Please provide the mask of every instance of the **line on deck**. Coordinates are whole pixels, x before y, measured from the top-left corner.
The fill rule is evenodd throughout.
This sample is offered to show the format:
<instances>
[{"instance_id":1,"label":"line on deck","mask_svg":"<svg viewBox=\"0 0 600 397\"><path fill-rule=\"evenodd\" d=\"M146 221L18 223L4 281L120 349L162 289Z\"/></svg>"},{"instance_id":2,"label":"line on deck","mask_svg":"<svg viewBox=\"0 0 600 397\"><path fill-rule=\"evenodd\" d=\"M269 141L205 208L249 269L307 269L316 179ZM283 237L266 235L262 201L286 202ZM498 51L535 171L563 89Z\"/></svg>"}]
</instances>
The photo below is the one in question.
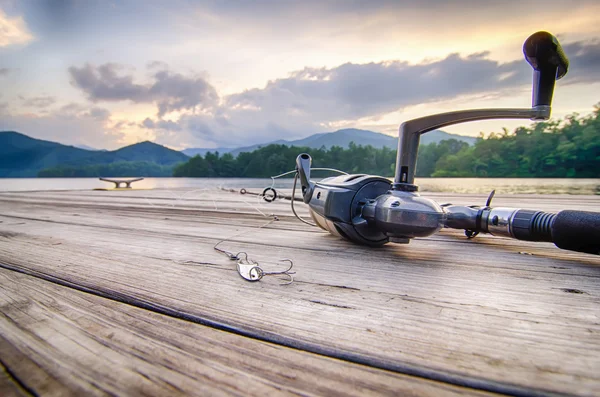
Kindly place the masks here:
<instances>
[{"instance_id":1,"label":"line on deck","mask_svg":"<svg viewBox=\"0 0 600 397\"><path fill-rule=\"evenodd\" d=\"M566 394L544 390L534 389L512 384L507 384L481 378L432 369L414 364L395 362L390 360L366 356L288 337L251 327L228 324L218 319L207 316L202 317L149 301L84 283L73 282L53 275L16 265L0 263L1 268L30 276L72 289L160 314L199 324L205 326L257 340L348 362L430 380L495 393L523 397L562 396Z\"/></svg>"}]
</instances>

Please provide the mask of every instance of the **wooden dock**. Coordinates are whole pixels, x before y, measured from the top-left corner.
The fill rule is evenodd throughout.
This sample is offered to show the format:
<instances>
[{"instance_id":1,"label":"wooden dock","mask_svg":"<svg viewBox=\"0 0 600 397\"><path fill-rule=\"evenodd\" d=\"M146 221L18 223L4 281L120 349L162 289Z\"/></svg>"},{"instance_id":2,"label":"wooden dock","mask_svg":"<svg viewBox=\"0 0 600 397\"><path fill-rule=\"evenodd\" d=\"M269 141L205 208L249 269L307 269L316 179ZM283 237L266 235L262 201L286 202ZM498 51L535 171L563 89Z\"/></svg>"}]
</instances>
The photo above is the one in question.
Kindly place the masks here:
<instances>
[{"instance_id":1,"label":"wooden dock","mask_svg":"<svg viewBox=\"0 0 600 397\"><path fill-rule=\"evenodd\" d=\"M252 196L215 190L133 190L125 191L69 191L0 193L0 395L280 395L559 395L600 396L600 257L560 250L549 243L529 243L483 235L468 241L460 231L444 230L433 237L376 249L353 245L295 220L286 200L265 203ZM222 248L233 252L244 251L270 271L279 269L271 263L286 257L294 261L295 282L288 286L272 275L252 284L238 276L235 263L212 249L223 238ZM567 208L600 211L600 196L555 196L517 195L495 197L493 205L558 211ZM484 204L486 196L431 193L426 196L455 204ZM297 203L302 215L308 216L304 205ZM275 213L279 220L267 224Z\"/></svg>"}]
</instances>

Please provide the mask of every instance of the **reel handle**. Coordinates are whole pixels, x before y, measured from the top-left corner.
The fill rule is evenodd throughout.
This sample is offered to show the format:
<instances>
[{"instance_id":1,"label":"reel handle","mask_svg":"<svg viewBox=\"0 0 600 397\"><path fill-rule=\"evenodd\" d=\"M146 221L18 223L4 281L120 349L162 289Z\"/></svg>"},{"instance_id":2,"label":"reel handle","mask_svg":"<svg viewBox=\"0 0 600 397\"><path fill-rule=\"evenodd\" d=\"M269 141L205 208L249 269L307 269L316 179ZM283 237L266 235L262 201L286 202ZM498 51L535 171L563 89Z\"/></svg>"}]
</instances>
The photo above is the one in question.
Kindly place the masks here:
<instances>
[{"instance_id":1,"label":"reel handle","mask_svg":"<svg viewBox=\"0 0 600 397\"><path fill-rule=\"evenodd\" d=\"M300 180L302 192L303 199L304 203L309 203L311 199L314 188L314 184L310 180L310 170L312 162L312 159L310 155L306 153L302 153L296 157L296 170L298 174Z\"/></svg>"},{"instance_id":2,"label":"reel handle","mask_svg":"<svg viewBox=\"0 0 600 397\"><path fill-rule=\"evenodd\" d=\"M513 108L472 109L442 113L432 115L406 121L400 125L395 179L392 189L413 192L419 188L414 184L414 179L420 135L433 130L456 124L474 121L494 119L518 119L545 120L549 119L551 112L551 103L556 79L561 78L567 73L569 62L556 38L548 32L537 32L529 37L525 42L523 48L525 57L534 69L533 86L533 105L531 109Z\"/></svg>"},{"instance_id":3,"label":"reel handle","mask_svg":"<svg viewBox=\"0 0 600 397\"><path fill-rule=\"evenodd\" d=\"M569 65L569 61L556 37L549 33L544 31L540 31L530 36L525 42L523 46L523 50L526 60L534 69L534 83L532 103L533 101L533 107L542 106L550 106L552 99L555 81L561 78L567 73Z\"/></svg>"}]
</instances>

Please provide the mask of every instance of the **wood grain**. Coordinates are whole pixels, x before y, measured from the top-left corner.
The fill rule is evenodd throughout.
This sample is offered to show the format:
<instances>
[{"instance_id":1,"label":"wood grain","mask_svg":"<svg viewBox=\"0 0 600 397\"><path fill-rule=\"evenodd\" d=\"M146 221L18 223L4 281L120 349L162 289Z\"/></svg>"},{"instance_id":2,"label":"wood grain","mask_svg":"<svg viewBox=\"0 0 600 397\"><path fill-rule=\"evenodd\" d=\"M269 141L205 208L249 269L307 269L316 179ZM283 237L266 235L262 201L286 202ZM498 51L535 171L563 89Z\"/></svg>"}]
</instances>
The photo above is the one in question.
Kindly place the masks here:
<instances>
[{"instance_id":1,"label":"wood grain","mask_svg":"<svg viewBox=\"0 0 600 397\"><path fill-rule=\"evenodd\" d=\"M64 287L26 275L0 269L0 350L3 360L13 373L36 395L213 395L217 394L240 395L271 395L275 394L310 395L436 395L488 395L476 391L366 367L262 342L165 316ZM1 391L3 396L12 395L18 396L22 389L14 386Z\"/></svg>"},{"instance_id":2,"label":"wood grain","mask_svg":"<svg viewBox=\"0 0 600 397\"><path fill-rule=\"evenodd\" d=\"M419 369L494 385L522 388L529 392L597 395L600 391L600 260L593 256L558 250L551 244L522 242L485 235L468 242L460 232L445 230L431 238L415 240L409 246L390 245L378 250L360 247L335 238L292 219L287 201L266 204L235 194L213 191L191 192L141 191L137 192L45 192L0 194L0 262L49 274L77 283L159 304L195 316L218 321L261 336L281 336L288 343L297 343L389 365L398 369ZM244 250L262 263L286 257L295 261L296 282L288 287L271 278L250 285L235 273L235 264L211 250L217 241L243 232L222 245L231 251ZM556 211L563 208L600 210L600 196L537 196L521 195L497 197L493 204ZM485 195L431 195L440 201L461 204L484 203ZM258 230L268 219L269 213L275 213L280 220ZM277 268L274 264L265 263L269 271Z\"/></svg>"},{"instance_id":3,"label":"wood grain","mask_svg":"<svg viewBox=\"0 0 600 397\"><path fill-rule=\"evenodd\" d=\"M6 397L21 397L30 395L14 378L12 374L8 372L8 368L1 364L0 365L0 395Z\"/></svg>"}]
</instances>

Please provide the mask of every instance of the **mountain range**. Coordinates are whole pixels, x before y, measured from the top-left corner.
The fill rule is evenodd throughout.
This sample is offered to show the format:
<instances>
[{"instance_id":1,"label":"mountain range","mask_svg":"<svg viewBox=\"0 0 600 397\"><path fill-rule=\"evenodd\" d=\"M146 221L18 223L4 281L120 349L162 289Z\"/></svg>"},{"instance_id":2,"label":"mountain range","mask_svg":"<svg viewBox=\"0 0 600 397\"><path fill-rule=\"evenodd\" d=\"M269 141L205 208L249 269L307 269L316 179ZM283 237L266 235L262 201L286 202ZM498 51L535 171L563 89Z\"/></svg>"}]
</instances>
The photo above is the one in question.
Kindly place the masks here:
<instances>
[{"instance_id":1,"label":"mountain range","mask_svg":"<svg viewBox=\"0 0 600 397\"><path fill-rule=\"evenodd\" d=\"M323 147L328 149L334 146L339 146L347 149L350 142L364 146L369 145L377 148L388 147L395 150L398 144L398 138L383 134L371 131L358 129L342 129L334 132L322 133L314 134L305 138L291 141L285 140L278 140L267 143L235 148L226 147L214 148L189 148L182 151L186 155L191 156L200 155L204 156L208 152L230 153L235 156L243 152L250 152L270 144L277 144L289 146L303 146L317 149ZM465 142L471 145L475 143L476 138L456 134L452 134L439 130L434 130L421 136L421 145L426 145L430 143L438 143L443 140L454 139Z\"/></svg>"},{"instance_id":2,"label":"mountain range","mask_svg":"<svg viewBox=\"0 0 600 397\"><path fill-rule=\"evenodd\" d=\"M43 170L54 169L58 167L75 169L85 167L113 164L120 167L121 163L136 164L137 169L147 169L148 165L163 167L162 172L167 172L164 167L170 167L189 160L188 156L203 155L208 152L230 153L235 156L242 152L250 152L271 144L316 148L338 146L345 148L352 142L365 146L370 145L377 148L388 147L395 150L397 146L397 138L371 131L355 129L344 129L333 132L316 134L297 140L279 140L263 144L234 148L204 148L186 149L181 152L147 141L135 144L111 151L105 150L90 150L86 148L71 146L44 140L36 139L14 131L0 131L0 177L36 177ZM453 138L473 144L476 138L452 134L437 130L422 135L421 145ZM109 168L111 173L116 168ZM159 172L151 168L153 173Z\"/></svg>"},{"instance_id":3,"label":"mountain range","mask_svg":"<svg viewBox=\"0 0 600 397\"><path fill-rule=\"evenodd\" d=\"M48 141L36 139L14 131L0 131L0 177L37 177L40 170L60 166L83 166L97 164L108 164L122 162L147 162L162 165L172 165L189 160L189 157L182 153L148 141L143 142L128 146L112 151L92 151Z\"/></svg>"}]
</instances>

